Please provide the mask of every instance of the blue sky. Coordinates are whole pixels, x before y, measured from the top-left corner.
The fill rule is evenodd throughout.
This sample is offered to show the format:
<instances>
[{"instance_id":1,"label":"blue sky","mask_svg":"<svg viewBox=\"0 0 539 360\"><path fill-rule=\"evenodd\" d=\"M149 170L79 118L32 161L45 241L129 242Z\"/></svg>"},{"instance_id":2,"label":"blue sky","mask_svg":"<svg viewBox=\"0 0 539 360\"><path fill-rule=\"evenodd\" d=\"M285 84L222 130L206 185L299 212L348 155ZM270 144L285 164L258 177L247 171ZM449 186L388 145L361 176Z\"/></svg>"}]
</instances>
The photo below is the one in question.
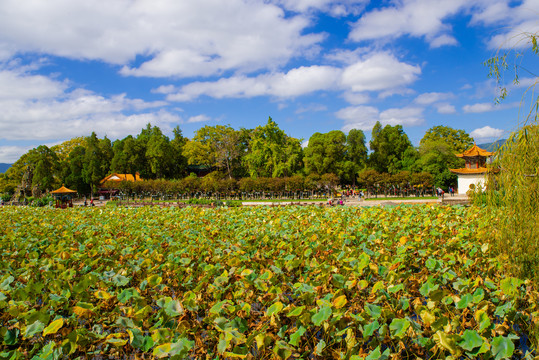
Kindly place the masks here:
<instances>
[{"instance_id":1,"label":"blue sky","mask_svg":"<svg viewBox=\"0 0 539 360\"><path fill-rule=\"evenodd\" d=\"M77 136L87 136L93 131L112 140L136 134L149 122L171 135L172 128L179 125L185 136L191 137L199 127L218 124L250 128L265 124L270 115L288 135L307 141L313 133L335 130L363 129L368 138L375 121L393 125L400 124L416 146L428 128L442 124L467 131L480 143L505 137L518 124L520 101L524 91L535 82L536 58L529 54L519 60L531 73L521 73L520 85L511 87L510 97L495 107L496 88L483 62L500 51L526 48L527 44L518 34L539 31L539 0L384 0L94 0L2 0L0 7L0 162L13 162L25 152L41 144L52 145Z\"/></svg>"}]
</instances>

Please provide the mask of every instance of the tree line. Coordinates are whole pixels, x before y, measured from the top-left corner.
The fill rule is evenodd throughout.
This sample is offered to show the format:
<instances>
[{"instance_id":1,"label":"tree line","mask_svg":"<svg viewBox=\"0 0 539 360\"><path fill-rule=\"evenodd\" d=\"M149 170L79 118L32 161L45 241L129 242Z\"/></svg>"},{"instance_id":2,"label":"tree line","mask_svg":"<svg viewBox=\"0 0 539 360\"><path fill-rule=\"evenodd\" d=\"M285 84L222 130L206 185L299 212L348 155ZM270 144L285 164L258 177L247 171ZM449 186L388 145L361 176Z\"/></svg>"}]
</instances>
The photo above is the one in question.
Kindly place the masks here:
<instances>
[{"instance_id":1,"label":"tree line","mask_svg":"<svg viewBox=\"0 0 539 360\"><path fill-rule=\"evenodd\" d=\"M238 189L242 179L251 179L258 184L264 183L261 179L302 179L302 186L309 189L310 184L324 185L322 178L332 178L335 183L354 187L394 189L416 184L427 184L445 188L455 186L457 178L448 168L463 167L463 161L454 155L473 145L473 140L465 131L443 126L436 126L428 130L422 138L418 147L414 147L401 126L381 125L378 121L373 127L368 151L365 134L362 130L352 129L346 134L339 130L313 134L304 149L300 140L286 134L271 117L265 125L250 129L241 128L237 130L228 125L204 126L197 131L192 139L184 137L179 127L174 128L172 139L165 135L159 127L148 124L138 135L112 141L106 137L100 139L94 132L90 136L75 138L50 148L42 144L26 153L5 173L0 175L0 192L12 194L19 189L36 195L47 192L64 184L82 194L95 193L102 179L111 173L138 174L145 180L178 180L188 178L198 168L212 173L206 182L224 184L226 179Z\"/></svg>"}]
</instances>

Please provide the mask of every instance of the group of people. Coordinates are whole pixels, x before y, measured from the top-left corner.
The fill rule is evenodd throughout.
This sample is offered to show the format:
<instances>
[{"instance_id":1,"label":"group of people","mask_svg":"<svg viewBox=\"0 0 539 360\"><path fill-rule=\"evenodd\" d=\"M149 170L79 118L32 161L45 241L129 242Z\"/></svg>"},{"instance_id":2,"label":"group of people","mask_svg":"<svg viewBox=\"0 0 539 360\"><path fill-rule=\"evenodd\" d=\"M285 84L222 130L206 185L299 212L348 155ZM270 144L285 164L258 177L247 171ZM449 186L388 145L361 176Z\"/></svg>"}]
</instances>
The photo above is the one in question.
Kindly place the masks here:
<instances>
[{"instance_id":1,"label":"group of people","mask_svg":"<svg viewBox=\"0 0 539 360\"><path fill-rule=\"evenodd\" d=\"M443 198L445 193L445 191L439 187L436 190L438 196ZM454 196L454 189L451 185L448 189L450 196Z\"/></svg>"}]
</instances>

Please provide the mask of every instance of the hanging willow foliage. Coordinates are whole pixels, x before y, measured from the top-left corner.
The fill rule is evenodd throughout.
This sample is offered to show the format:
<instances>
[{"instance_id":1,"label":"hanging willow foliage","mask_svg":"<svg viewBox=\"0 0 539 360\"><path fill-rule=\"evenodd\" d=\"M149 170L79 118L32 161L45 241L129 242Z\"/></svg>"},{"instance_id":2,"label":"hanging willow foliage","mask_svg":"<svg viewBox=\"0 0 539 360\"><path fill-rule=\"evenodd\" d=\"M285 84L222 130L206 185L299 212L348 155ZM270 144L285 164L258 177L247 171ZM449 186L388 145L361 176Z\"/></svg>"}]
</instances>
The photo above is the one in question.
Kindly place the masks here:
<instances>
[{"instance_id":1,"label":"hanging willow foliage","mask_svg":"<svg viewBox=\"0 0 539 360\"><path fill-rule=\"evenodd\" d=\"M520 124L497 153L493 167L500 171L490 173L486 191L487 204L501 209L499 221L492 224L492 240L501 256L505 259L506 267L509 272L523 277L539 279L539 150L539 99L535 93L535 88L539 81L539 77L535 76L534 82L524 91L518 116ZM515 48L503 54L498 54L484 63L489 69L489 76L495 79L499 92L497 104L507 97L507 88L504 82L504 74L508 71L513 73L513 85L519 85L519 72L531 73L528 69L522 67L522 59L525 54L539 56L538 33L524 32L511 39L522 51Z\"/></svg>"},{"instance_id":2,"label":"hanging willow foliage","mask_svg":"<svg viewBox=\"0 0 539 360\"><path fill-rule=\"evenodd\" d=\"M498 153L497 159L493 165L501 170L490 177L490 185L487 192L490 205L495 206L501 206L501 212L500 221L496 223L495 239L497 247L502 255L507 256L510 271L520 276L532 278L539 277L539 168L539 126L536 121L532 124L525 125L512 134Z\"/></svg>"}]
</instances>

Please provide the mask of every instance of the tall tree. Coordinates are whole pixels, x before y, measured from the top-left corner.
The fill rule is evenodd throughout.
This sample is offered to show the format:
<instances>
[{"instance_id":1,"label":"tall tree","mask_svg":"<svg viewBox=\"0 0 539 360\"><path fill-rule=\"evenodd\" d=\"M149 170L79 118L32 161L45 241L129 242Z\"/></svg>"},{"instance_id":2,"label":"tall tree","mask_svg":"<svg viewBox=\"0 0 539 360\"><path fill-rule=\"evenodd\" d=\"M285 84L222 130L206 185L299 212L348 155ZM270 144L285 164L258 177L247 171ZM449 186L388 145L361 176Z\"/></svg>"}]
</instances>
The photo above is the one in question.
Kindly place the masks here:
<instances>
[{"instance_id":1,"label":"tall tree","mask_svg":"<svg viewBox=\"0 0 539 360\"><path fill-rule=\"evenodd\" d=\"M408 148L413 147L408 137L405 133L401 125L392 126L387 124L383 129L379 121L377 122L373 128L370 144L370 149L373 151L369 159L370 165L379 172L384 173L397 173L404 168L402 162L404 154Z\"/></svg>"},{"instance_id":2,"label":"tall tree","mask_svg":"<svg viewBox=\"0 0 539 360\"><path fill-rule=\"evenodd\" d=\"M86 150L82 174L85 182L90 184L91 194L94 194L99 183L107 174L106 168L103 165L104 159L100 145L100 141L94 131L90 136L86 138Z\"/></svg>"},{"instance_id":3,"label":"tall tree","mask_svg":"<svg viewBox=\"0 0 539 360\"><path fill-rule=\"evenodd\" d=\"M290 176L297 172L301 167L302 163L302 151L300 141L285 134L272 119L270 116L265 126L259 126L252 131L248 152L244 157L244 162L251 177L273 177Z\"/></svg>"},{"instance_id":4,"label":"tall tree","mask_svg":"<svg viewBox=\"0 0 539 360\"><path fill-rule=\"evenodd\" d=\"M327 133L316 133L312 135L307 146L304 151L304 157L305 169L307 174L313 174L322 175L328 173L336 174L340 177L343 171L343 166L347 159L347 151L346 136L341 130L334 130Z\"/></svg>"},{"instance_id":5,"label":"tall tree","mask_svg":"<svg viewBox=\"0 0 539 360\"><path fill-rule=\"evenodd\" d=\"M91 189L89 185L84 179L83 173L85 157L86 150L84 146L76 146L70 153L68 157L66 162L64 182L68 188L76 190L80 194L85 194L89 193Z\"/></svg>"},{"instance_id":6,"label":"tall tree","mask_svg":"<svg viewBox=\"0 0 539 360\"><path fill-rule=\"evenodd\" d=\"M59 161L56 153L46 146L45 145L41 145L30 151L29 160L35 164L32 181L32 185L39 188L41 191L52 190L52 187L55 182L55 178L59 169Z\"/></svg>"},{"instance_id":7,"label":"tall tree","mask_svg":"<svg viewBox=\"0 0 539 360\"><path fill-rule=\"evenodd\" d=\"M225 172L230 179L235 165L239 164L238 160L241 156L243 151L240 140L240 133L229 126L217 125L215 126L206 126L198 130L193 139L185 144L183 153L189 165L204 165L210 167L219 169Z\"/></svg>"},{"instance_id":8,"label":"tall tree","mask_svg":"<svg viewBox=\"0 0 539 360\"><path fill-rule=\"evenodd\" d=\"M173 130L174 137L171 142L172 150L172 156L173 158L171 166L171 177L176 178L180 178L187 174L186 172L187 166L187 160L183 153L184 147L188 140L183 134L178 125Z\"/></svg>"},{"instance_id":9,"label":"tall tree","mask_svg":"<svg viewBox=\"0 0 539 360\"><path fill-rule=\"evenodd\" d=\"M473 144L473 139L463 130L458 130L445 126L435 126L427 131L420 142L419 151L420 156L416 162L416 171L423 171L428 172L434 176L434 186L446 188L455 185L457 181L457 176L449 171L450 168L461 168L465 162L454 155L463 152Z\"/></svg>"},{"instance_id":10,"label":"tall tree","mask_svg":"<svg viewBox=\"0 0 539 360\"><path fill-rule=\"evenodd\" d=\"M362 130L356 129L351 129L348 134L346 138L347 148L347 155L349 159L361 169L366 167L368 155L368 151L366 145L366 139L364 134Z\"/></svg>"},{"instance_id":11,"label":"tall tree","mask_svg":"<svg viewBox=\"0 0 539 360\"><path fill-rule=\"evenodd\" d=\"M168 137L164 135L158 127L154 126L152 129L147 142L145 156L151 172L151 178L163 178L171 174L171 170L173 158L173 149Z\"/></svg>"}]
</instances>

